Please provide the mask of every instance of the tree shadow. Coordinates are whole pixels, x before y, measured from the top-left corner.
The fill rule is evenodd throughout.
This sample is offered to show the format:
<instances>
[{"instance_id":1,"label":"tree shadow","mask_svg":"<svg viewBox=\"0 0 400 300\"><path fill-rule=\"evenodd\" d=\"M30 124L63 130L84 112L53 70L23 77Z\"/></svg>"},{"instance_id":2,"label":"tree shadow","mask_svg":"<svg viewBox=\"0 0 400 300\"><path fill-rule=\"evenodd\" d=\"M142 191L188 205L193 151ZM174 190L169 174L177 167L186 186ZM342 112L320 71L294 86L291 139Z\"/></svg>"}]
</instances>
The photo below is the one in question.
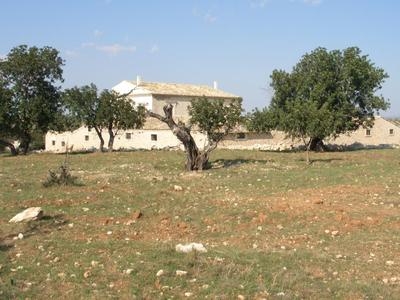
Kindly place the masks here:
<instances>
[{"instance_id":1,"label":"tree shadow","mask_svg":"<svg viewBox=\"0 0 400 300\"><path fill-rule=\"evenodd\" d=\"M254 163L258 163L265 164L269 162L273 162L275 160L273 159L266 160L248 159L217 159L214 161L210 161L208 165L209 169L215 169L224 168L237 167L243 164Z\"/></svg>"},{"instance_id":2,"label":"tree shadow","mask_svg":"<svg viewBox=\"0 0 400 300\"><path fill-rule=\"evenodd\" d=\"M343 161L343 159L339 158L331 158L329 159L310 159L310 164L319 163L317 162L326 163L332 163L334 161ZM301 159L302 161L306 161L306 159Z\"/></svg>"},{"instance_id":3,"label":"tree shadow","mask_svg":"<svg viewBox=\"0 0 400 300\"><path fill-rule=\"evenodd\" d=\"M91 151L75 151L71 152L68 152L68 155L71 156L80 155L84 155L96 153L106 153L108 152ZM64 152L61 152L57 153L53 153L57 156L64 156L67 154Z\"/></svg>"},{"instance_id":4,"label":"tree shadow","mask_svg":"<svg viewBox=\"0 0 400 300\"><path fill-rule=\"evenodd\" d=\"M64 215L59 214L54 216L45 216L40 220L28 222L23 230L18 230L18 233L10 233L0 238L0 253L5 252L14 247L16 240L14 239L19 237L18 236L21 232L23 235L23 239L27 239L34 235L44 235L50 233L52 229L59 228L57 227L68 225L69 221L70 220L64 219Z\"/></svg>"}]
</instances>

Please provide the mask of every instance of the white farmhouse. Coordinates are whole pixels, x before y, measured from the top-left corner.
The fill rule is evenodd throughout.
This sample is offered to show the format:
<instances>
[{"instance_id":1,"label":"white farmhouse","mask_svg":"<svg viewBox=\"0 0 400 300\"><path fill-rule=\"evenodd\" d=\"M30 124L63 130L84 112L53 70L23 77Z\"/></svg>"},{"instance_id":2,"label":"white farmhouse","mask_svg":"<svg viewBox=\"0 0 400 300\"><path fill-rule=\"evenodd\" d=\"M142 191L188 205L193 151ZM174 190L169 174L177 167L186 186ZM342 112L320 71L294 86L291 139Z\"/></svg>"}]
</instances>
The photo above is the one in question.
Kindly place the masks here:
<instances>
[{"instance_id":1,"label":"white farmhouse","mask_svg":"<svg viewBox=\"0 0 400 300\"><path fill-rule=\"evenodd\" d=\"M124 81L112 88L120 94L129 94L129 98L133 100L136 104L143 104L148 109L156 113L163 115L163 108L166 103L172 103L174 107L173 114L176 119L185 123L188 121L188 111L187 109L190 104L190 100L199 98L203 96L210 100L222 99L229 103L231 100L240 98L238 96L218 90L217 82L214 82L214 87L195 85L151 82L142 82L139 75L136 81ZM180 143L167 126L167 125L153 118L147 118L145 125L142 129L121 131L116 137L114 143L114 149L161 149L167 147L175 148L180 147ZM74 131L61 133L53 132L47 132L45 139L45 143L46 151L51 151L60 152L65 151L66 147L73 147L73 151L97 150L99 146L100 141L95 131L83 126ZM196 141L202 145L205 143L205 135L198 132L193 132L192 134ZM105 129L103 135L106 145L109 137L108 133Z\"/></svg>"},{"instance_id":2,"label":"white farmhouse","mask_svg":"<svg viewBox=\"0 0 400 300\"><path fill-rule=\"evenodd\" d=\"M217 99L224 99L228 104L231 100L239 98L238 96L218 90L216 81L213 87L195 85L151 82L142 82L139 75L136 81L123 81L112 89L122 94L129 93L129 97L137 104L143 104L151 111L163 115L163 106L167 103L172 103L174 107L173 113L176 121L187 123L189 118L187 109L191 99L195 99L205 96L210 100ZM368 129L361 128L356 131L341 135L335 139L325 139L325 143L329 148L338 149L377 148L398 148L400 144L400 124L376 116L374 126ZM181 144L170 130L166 124L154 118L147 118L145 125L142 129L121 131L116 137L114 143L114 149L119 150L144 149L182 148ZM249 132L244 126L238 126L233 133L229 134L220 144L220 148L239 149L288 150L305 146L300 140L293 140L287 137L283 132L273 131L266 133L259 133ZM45 139L46 151L63 152L68 147L73 147L74 151L98 150L100 141L95 131L83 126L72 132L59 133L55 132L47 132ZM191 133L199 147L206 145L206 135L195 131ZM104 130L103 135L106 145L109 137L108 132Z\"/></svg>"}]
</instances>

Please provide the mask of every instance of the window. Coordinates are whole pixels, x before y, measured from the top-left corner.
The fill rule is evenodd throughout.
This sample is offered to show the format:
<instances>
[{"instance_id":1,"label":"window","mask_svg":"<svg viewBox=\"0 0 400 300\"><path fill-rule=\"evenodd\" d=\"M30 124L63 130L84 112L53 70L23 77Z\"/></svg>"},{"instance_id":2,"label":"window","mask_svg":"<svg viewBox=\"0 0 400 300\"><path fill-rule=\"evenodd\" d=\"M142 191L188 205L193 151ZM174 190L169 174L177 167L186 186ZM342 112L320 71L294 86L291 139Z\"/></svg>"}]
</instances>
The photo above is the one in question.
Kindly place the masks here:
<instances>
[{"instance_id":1,"label":"window","mask_svg":"<svg viewBox=\"0 0 400 300\"><path fill-rule=\"evenodd\" d=\"M62 141L61 144L62 147L65 147L65 141Z\"/></svg>"},{"instance_id":2,"label":"window","mask_svg":"<svg viewBox=\"0 0 400 300\"><path fill-rule=\"evenodd\" d=\"M246 138L246 134L244 133L237 133L236 138L238 140L245 140Z\"/></svg>"},{"instance_id":3,"label":"window","mask_svg":"<svg viewBox=\"0 0 400 300\"><path fill-rule=\"evenodd\" d=\"M131 139L131 135L133 134L130 133L126 133L125 135L126 139Z\"/></svg>"},{"instance_id":4,"label":"window","mask_svg":"<svg viewBox=\"0 0 400 300\"><path fill-rule=\"evenodd\" d=\"M157 141L157 134L151 134L151 141Z\"/></svg>"},{"instance_id":5,"label":"window","mask_svg":"<svg viewBox=\"0 0 400 300\"><path fill-rule=\"evenodd\" d=\"M394 135L394 129L389 129L389 133L390 135Z\"/></svg>"},{"instance_id":6,"label":"window","mask_svg":"<svg viewBox=\"0 0 400 300\"><path fill-rule=\"evenodd\" d=\"M370 129L366 129L365 135L367 136L371 136L371 130Z\"/></svg>"},{"instance_id":7,"label":"window","mask_svg":"<svg viewBox=\"0 0 400 300\"><path fill-rule=\"evenodd\" d=\"M89 141L89 135L85 135L85 141Z\"/></svg>"},{"instance_id":8,"label":"window","mask_svg":"<svg viewBox=\"0 0 400 300\"><path fill-rule=\"evenodd\" d=\"M54 139L52 142L53 147L54 146L56 145L56 141Z\"/></svg>"}]
</instances>

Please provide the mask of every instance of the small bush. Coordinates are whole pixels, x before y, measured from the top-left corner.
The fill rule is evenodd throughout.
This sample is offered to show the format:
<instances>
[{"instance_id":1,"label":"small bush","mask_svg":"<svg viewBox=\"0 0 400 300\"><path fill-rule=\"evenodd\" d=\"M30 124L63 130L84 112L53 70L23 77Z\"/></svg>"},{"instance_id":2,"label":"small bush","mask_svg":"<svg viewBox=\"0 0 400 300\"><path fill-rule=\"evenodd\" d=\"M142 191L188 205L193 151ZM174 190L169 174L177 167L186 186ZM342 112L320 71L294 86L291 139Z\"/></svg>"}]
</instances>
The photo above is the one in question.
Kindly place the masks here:
<instances>
[{"instance_id":1,"label":"small bush","mask_svg":"<svg viewBox=\"0 0 400 300\"><path fill-rule=\"evenodd\" d=\"M45 182L43 184L44 187L50 187L56 185L66 186L71 185L75 185L77 182L77 177L72 175L68 169L68 167L69 166L61 164L63 165L60 165L60 171L58 172L49 170L49 176Z\"/></svg>"},{"instance_id":2,"label":"small bush","mask_svg":"<svg viewBox=\"0 0 400 300\"><path fill-rule=\"evenodd\" d=\"M60 186L76 185L77 183L77 177L71 174L69 168L69 164L68 147L67 149L64 163L59 166L59 171L55 171L49 170L49 176L45 182L44 181L43 185L45 188L57 185Z\"/></svg>"}]
</instances>

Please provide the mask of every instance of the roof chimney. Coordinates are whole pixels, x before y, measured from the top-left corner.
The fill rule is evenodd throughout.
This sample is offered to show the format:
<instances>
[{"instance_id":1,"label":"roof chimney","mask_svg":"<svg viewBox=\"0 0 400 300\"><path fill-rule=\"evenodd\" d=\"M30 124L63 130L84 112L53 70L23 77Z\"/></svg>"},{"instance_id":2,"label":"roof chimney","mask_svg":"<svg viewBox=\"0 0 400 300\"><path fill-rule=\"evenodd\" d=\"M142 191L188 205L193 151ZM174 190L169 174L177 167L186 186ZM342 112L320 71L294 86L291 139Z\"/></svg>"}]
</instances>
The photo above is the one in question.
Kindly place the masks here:
<instances>
[{"instance_id":1,"label":"roof chimney","mask_svg":"<svg viewBox=\"0 0 400 300\"><path fill-rule=\"evenodd\" d=\"M216 81L214 81L214 89L216 89L217 91L218 87L218 82Z\"/></svg>"},{"instance_id":2,"label":"roof chimney","mask_svg":"<svg viewBox=\"0 0 400 300\"><path fill-rule=\"evenodd\" d=\"M141 76L137 76L137 85L138 87L141 83Z\"/></svg>"}]
</instances>

